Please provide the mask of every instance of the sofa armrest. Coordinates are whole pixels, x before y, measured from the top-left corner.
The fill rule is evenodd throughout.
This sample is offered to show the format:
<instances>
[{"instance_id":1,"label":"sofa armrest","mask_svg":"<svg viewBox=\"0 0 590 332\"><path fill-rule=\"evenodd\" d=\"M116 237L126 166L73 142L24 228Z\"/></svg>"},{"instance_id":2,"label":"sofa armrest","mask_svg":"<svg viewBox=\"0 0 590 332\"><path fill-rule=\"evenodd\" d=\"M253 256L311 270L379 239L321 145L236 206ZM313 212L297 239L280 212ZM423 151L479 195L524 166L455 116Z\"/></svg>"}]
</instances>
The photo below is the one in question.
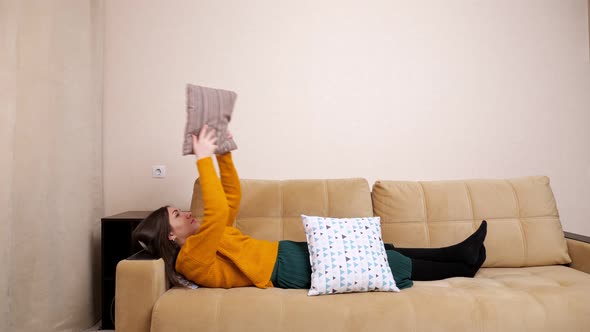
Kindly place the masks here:
<instances>
[{"instance_id":1,"label":"sofa armrest","mask_svg":"<svg viewBox=\"0 0 590 332\"><path fill-rule=\"evenodd\" d=\"M580 235L568 232L564 232L566 238L568 249L569 254L572 260L569 266L575 269L583 272L590 273L590 237Z\"/></svg>"},{"instance_id":2,"label":"sofa armrest","mask_svg":"<svg viewBox=\"0 0 590 332\"><path fill-rule=\"evenodd\" d=\"M167 289L167 284L163 259L154 259L143 251L119 262L116 269L115 312L115 329L119 332L150 332L152 311L155 303L158 299Z\"/></svg>"}]
</instances>

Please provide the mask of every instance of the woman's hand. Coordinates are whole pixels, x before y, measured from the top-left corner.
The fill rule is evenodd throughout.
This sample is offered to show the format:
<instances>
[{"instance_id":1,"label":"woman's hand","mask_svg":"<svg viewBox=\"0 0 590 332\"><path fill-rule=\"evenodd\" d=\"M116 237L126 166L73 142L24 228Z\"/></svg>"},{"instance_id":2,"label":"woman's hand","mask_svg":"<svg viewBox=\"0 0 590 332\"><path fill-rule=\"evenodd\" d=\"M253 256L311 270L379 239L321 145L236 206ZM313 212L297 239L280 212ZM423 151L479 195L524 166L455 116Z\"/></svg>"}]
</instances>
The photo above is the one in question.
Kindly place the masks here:
<instances>
[{"instance_id":1,"label":"woman's hand","mask_svg":"<svg viewBox=\"0 0 590 332\"><path fill-rule=\"evenodd\" d=\"M193 150L198 160L212 156L217 147L215 144L217 140L214 129L209 129L208 125L204 125L200 133L198 138L194 135L192 135L193 145Z\"/></svg>"},{"instance_id":2,"label":"woman's hand","mask_svg":"<svg viewBox=\"0 0 590 332\"><path fill-rule=\"evenodd\" d=\"M231 133L228 128L226 131L226 136L228 140L232 139L233 137L232 133ZM218 155L221 155L229 152L225 152L221 154Z\"/></svg>"}]
</instances>

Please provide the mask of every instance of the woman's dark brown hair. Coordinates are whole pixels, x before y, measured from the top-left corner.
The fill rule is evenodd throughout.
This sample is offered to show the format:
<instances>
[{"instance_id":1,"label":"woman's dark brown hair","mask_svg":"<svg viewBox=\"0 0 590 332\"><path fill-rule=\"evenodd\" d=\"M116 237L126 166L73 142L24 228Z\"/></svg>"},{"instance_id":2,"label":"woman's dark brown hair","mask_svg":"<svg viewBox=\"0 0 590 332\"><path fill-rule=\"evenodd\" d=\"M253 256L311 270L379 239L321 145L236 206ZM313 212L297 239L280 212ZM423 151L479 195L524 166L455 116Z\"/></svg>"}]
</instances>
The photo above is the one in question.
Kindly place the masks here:
<instances>
[{"instance_id":1,"label":"woman's dark brown hair","mask_svg":"<svg viewBox=\"0 0 590 332\"><path fill-rule=\"evenodd\" d=\"M135 229L132 234L133 241L139 241L149 253L164 260L166 277L172 286L183 286L179 281L180 276L175 270L175 265L177 256L180 250L180 246L168 238L171 231L171 227L169 221L168 206L164 206L154 211L139 224Z\"/></svg>"}]
</instances>

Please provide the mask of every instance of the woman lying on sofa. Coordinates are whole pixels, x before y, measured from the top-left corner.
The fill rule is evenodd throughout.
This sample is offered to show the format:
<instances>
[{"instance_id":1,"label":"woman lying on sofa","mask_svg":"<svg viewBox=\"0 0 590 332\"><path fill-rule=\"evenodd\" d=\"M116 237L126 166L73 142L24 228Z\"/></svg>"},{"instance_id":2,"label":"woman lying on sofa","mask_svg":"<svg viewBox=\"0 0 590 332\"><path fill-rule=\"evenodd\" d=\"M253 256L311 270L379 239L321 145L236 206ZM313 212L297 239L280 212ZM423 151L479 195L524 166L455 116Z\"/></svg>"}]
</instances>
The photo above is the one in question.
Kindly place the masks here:
<instances>
[{"instance_id":1,"label":"woman lying on sofa","mask_svg":"<svg viewBox=\"0 0 590 332\"><path fill-rule=\"evenodd\" d=\"M164 206L154 211L138 225L133 234L134 239L143 243L147 250L164 260L167 279L174 286L182 285L183 276L200 286L226 288L250 286L309 289L311 284L311 271L308 247L306 242L258 240L245 235L232 226L239 208L241 196L240 181L233 164L231 153L216 155L222 180L217 177L212 158L217 145L214 131L205 126L197 138L193 134L193 148L196 155L204 206L204 217L199 221L190 214L171 206ZM473 277L486 259L486 251L483 243L488 229L485 219L478 230L460 243L445 248L396 248L391 244L385 244L387 258L397 285L401 289L410 287L413 280L436 280L454 277Z\"/></svg>"}]
</instances>

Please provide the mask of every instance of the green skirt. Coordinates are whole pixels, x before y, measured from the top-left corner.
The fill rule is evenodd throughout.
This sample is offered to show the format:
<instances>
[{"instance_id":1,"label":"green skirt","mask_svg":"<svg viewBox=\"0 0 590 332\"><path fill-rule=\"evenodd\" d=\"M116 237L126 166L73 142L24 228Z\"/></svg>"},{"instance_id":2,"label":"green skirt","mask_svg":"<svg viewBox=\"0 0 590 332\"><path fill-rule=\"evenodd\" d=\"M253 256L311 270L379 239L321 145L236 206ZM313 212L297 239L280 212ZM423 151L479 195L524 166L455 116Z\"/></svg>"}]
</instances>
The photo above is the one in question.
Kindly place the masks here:
<instances>
[{"instance_id":1,"label":"green skirt","mask_svg":"<svg viewBox=\"0 0 590 332\"><path fill-rule=\"evenodd\" d=\"M278 254L271 277L271 281L275 287L281 288L298 289L309 289L311 286L311 268L308 247L306 242L285 241L279 241ZM389 264L395 280L396 284L399 289L410 288L413 284L411 278L412 264L409 258L393 250L386 250Z\"/></svg>"}]
</instances>

